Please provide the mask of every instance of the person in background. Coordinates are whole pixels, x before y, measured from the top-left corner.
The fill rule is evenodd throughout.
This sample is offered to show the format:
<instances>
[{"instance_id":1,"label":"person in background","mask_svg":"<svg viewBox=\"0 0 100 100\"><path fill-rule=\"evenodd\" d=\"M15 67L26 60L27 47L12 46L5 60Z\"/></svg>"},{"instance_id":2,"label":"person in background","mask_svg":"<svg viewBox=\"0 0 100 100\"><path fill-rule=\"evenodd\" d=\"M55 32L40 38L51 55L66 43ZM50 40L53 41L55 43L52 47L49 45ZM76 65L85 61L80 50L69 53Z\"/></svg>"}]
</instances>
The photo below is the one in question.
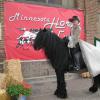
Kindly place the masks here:
<instances>
[{"instance_id":1,"label":"person in background","mask_svg":"<svg viewBox=\"0 0 100 100\"><path fill-rule=\"evenodd\" d=\"M70 32L70 36L67 38L69 39L68 46L70 48L70 52L72 56L74 63L74 69L76 70L80 70L81 65L80 67L80 61L78 60L80 60L78 52L80 48L79 46L80 32L81 30L80 25L80 21L78 17L79 16L73 16L73 17L69 19L69 22L73 23L72 24L72 26Z\"/></svg>"}]
</instances>

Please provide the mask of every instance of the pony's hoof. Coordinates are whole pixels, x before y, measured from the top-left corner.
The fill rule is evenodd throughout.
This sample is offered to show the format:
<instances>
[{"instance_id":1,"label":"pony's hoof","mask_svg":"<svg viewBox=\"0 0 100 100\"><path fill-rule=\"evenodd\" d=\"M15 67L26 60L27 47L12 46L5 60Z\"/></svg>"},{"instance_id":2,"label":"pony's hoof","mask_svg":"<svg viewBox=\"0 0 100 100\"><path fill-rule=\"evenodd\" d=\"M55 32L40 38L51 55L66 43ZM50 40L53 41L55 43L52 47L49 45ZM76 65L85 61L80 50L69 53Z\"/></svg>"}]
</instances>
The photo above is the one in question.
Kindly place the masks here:
<instances>
[{"instance_id":1,"label":"pony's hoof","mask_svg":"<svg viewBox=\"0 0 100 100\"><path fill-rule=\"evenodd\" d=\"M98 88L96 87L90 87L89 90L90 92L94 93L98 91Z\"/></svg>"},{"instance_id":2,"label":"pony's hoof","mask_svg":"<svg viewBox=\"0 0 100 100\"><path fill-rule=\"evenodd\" d=\"M56 96L63 99L66 98L67 98L67 94L57 94Z\"/></svg>"},{"instance_id":3,"label":"pony's hoof","mask_svg":"<svg viewBox=\"0 0 100 100\"><path fill-rule=\"evenodd\" d=\"M54 92L54 96L55 95L60 98L67 98L68 97L66 92L64 92L58 91L58 89Z\"/></svg>"},{"instance_id":4,"label":"pony's hoof","mask_svg":"<svg viewBox=\"0 0 100 100\"><path fill-rule=\"evenodd\" d=\"M58 91L56 88L56 92L55 90L54 95L57 95Z\"/></svg>"}]
</instances>

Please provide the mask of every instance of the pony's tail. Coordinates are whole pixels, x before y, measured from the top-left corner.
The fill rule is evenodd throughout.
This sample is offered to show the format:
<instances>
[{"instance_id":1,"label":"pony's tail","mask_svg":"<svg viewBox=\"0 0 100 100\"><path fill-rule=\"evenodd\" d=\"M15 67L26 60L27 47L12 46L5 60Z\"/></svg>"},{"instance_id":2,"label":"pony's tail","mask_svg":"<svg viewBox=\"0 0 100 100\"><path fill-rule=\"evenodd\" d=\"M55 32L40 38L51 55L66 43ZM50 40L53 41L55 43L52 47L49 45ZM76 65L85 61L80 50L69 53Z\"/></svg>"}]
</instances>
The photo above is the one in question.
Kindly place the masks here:
<instances>
[{"instance_id":1,"label":"pony's tail","mask_svg":"<svg viewBox=\"0 0 100 100\"><path fill-rule=\"evenodd\" d=\"M98 75L93 78L94 84L96 84L99 88L100 86L100 74Z\"/></svg>"}]
</instances>

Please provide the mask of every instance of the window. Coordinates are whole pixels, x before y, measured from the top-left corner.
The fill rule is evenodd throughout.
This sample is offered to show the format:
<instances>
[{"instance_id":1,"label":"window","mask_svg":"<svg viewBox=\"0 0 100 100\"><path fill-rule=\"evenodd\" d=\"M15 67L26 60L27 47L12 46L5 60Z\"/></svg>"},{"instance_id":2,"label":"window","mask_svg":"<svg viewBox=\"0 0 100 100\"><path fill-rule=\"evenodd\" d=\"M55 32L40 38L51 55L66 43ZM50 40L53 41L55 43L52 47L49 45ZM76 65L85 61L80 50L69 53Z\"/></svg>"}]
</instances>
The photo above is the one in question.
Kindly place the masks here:
<instances>
[{"instance_id":1,"label":"window","mask_svg":"<svg viewBox=\"0 0 100 100\"><path fill-rule=\"evenodd\" d=\"M75 1L77 0L62 0L62 6L66 8L75 8Z\"/></svg>"},{"instance_id":2,"label":"window","mask_svg":"<svg viewBox=\"0 0 100 100\"><path fill-rule=\"evenodd\" d=\"M48 4L55 4L62 5L62 0L47 0L48 2Z\"/></svg>"},{"instance_id":3,"label":"window","mask_svg":"<svg viewBox=\"0 0 100 100\"><path fill-rule=\"evenodd\" d=\"M22 2L30 2L38 4L45 4L43 5L47 4L45 5L57 6L67 8L75 8L76 3L75 5L76 0L17 0L15 1Z\"/></svg>"},{"instance_id":4,"label":"window","mask_svg":"<svg viewBox=\"0 0 100 100\"><path fill-rule=\"evenodd\" d=\"M25 1L23 2L27 1L36 2L41 2L46 3L47 0L16 0L19 1Z\"/></svg>"},{"instance_id":5,"label":"window","mask_svg":"<svg viewBox=\"0 0 100 100\"><path fill-rule=\"evenodd\" d=\"M100 12L97 16L97 33L100 33Z\"/></svg>"}]
</instances>

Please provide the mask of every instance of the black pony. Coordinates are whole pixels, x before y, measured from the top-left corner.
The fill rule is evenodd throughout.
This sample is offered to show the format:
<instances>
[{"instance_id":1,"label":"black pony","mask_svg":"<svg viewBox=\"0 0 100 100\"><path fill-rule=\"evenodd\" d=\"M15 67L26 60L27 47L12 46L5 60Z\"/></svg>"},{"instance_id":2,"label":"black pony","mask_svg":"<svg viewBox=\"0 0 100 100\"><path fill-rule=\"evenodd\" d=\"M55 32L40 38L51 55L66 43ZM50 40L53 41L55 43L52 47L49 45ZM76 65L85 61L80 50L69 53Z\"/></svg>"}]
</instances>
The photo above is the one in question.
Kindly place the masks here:
<instances>
[{"instance_id":1,"label":"black pony","mask_svg":"<svg viewBox=\"0 0 100 100\"><path fill-rule=\"evenodd\" d=\"M65 39L66 38L62 39L60 38L55 34L50 31L51 30L44 29L42 30L40 30L36 37L34 41L34 45L33 46L35 50L40 50L41 48L44 49L45 53L45 54L50 61L50 62L52 65L55 71L57 79L57 88L54 94L61 98L65 98L67 97L67 93L65 79L64 74L65 72L69 72L70 68L69 66L70 64L70 60L71 62L70 58L69 49L66 44L68 44L68 40L67 38ZM91 91L96 88L91 87L90 90Z\"/></svg>"}]
</instances>

